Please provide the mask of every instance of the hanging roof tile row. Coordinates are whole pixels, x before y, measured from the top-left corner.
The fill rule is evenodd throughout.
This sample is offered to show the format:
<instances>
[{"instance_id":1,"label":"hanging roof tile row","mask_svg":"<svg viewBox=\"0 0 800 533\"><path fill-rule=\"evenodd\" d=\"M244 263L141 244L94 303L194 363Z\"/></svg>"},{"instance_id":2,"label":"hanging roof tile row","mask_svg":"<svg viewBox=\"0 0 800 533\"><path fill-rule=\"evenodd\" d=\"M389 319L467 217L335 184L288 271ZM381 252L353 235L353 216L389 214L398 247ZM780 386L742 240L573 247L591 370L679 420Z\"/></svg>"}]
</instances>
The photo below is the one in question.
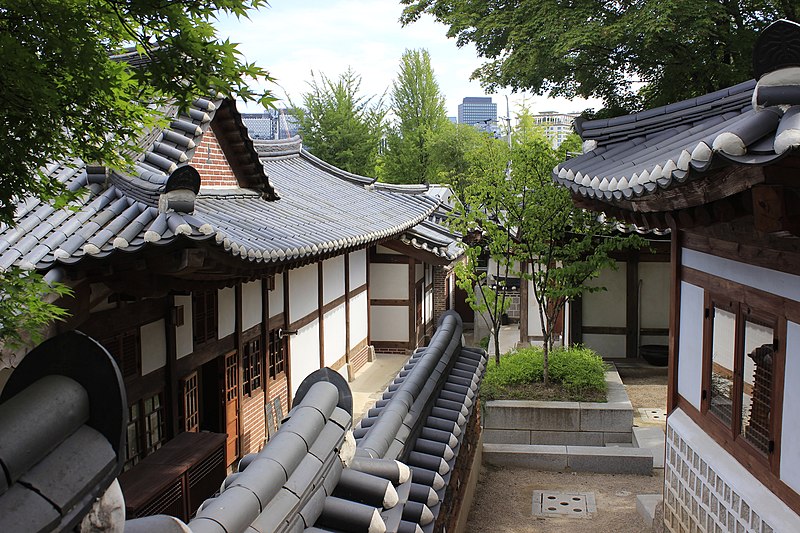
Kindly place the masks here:
<instances>
[{"instance_id":1,"label":"hanging roof tile row","mask_svg":"<svg viewBox=\"0 0 800 533\"><path fill-rule=\"evenodd\" d=\"M246 262L265 264L305 260L351 248L360 247L400 234L426 219L437 208L438 201L424 194L425 187L396 187L376 185L369 179L349 174L307 155L300 158L287 142L258 143L258 154L232 101L226 100L197 100L187 114L175 114L167 129L152 132L142 143L146 150L129 173L117 172L75 161L50 166L44 171L83 195L72 208L56 209L49 203L30 198L18 205L15 227L0 226L0 270L15 265L30 269L47 270L60 264L76 264L88 258L103 258L174 243L190 246L209 246ZM240 186L226 189L199 188L198 176L189 165L204 133L210 128L213 120L217 139L225 149ZM275 186L284 193L283 197L275 192Z\"/></svg>"},{"instance_id":2,"label":"hanging roof tile row","mask_svg":"<svg viewBox=\"0 0 800 533\"><path fill-rule=\"evenodd\" d=\"M800 149L800 69L797 54L792 55L790 41L800 42L800 25L787 21L778 21L762 32L754 52L754 64L758 66L759 81L752 80L706 95L631 115L602 120L576 122L576 128L584 141L584 154L554 168L554 180L571 189L576 196L608 203L633 202L700 177L711 171L728 166L763 166L774 162ZM775 49L785 49L784 53L776 54Z\"/></svg>"},{"instance_id":3,"label":"hanging roof tile row","mask_svg":"<svg viewBox=\"0 0 800 533\"><path fill-rule=\"evenodd\" d=\"M237 472L227 477L218 496L204 503L187 529L199 533L270 532L330 532L350 531L415 533L432 531L466 433L467 422L474 414L477 392L486 362L485 352L461 347L462 323L457 314L449 312L443 316L429 346L416 352L367 416L353 433L349 387L337 373L324 369L309 376L299 389L297 402L277 432L260 452L242 458ZM170 531L179 521L161 516L127 521L126 530Z\"/></svg>"}]
</instances>

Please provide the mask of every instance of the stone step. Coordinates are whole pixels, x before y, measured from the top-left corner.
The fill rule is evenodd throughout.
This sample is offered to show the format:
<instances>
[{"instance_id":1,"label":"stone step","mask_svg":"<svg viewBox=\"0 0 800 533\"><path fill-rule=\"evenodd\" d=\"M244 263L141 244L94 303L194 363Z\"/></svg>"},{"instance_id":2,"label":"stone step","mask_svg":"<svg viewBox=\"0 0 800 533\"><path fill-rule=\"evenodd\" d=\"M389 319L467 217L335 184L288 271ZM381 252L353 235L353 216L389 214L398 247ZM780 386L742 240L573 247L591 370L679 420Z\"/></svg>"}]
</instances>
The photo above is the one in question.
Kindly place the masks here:
<instances>
[{"instance_id":1,"label":"stone step","mask_svg":"<svg viewBox=\"0 0 800 533\"><path fill-rule=\"evenodd\" d=\"M633 427L633 444L639 448L649 450L653 458L653 464L655 468L664 468L665 442L665 434L662 428L657 426L646 426L644 427Z\"/></svg>"},{"instance_id":2,"label":"stone step","mask_svg":"<svg viewBox=\"0 0 800 533\"><path fill-rule=\"evenodd\" d=\"M644 521L647 527L652 529L655 526L654 522L655 520L656 506L662 501L663 497L661 494L644 494L642 495L637 495L636 500L636 505L637 511Z\"/></svg>"},{"instance_id":3,"label":"stone step","mask_svg":"<svg viewBox=\"0 0 800 533\"><path fill-rule=\"evenodd\" d=\"M653 466L653 455L648 449L596 446L568 446L505 444L483 444L483 460L490 464L501 466L514 466L547 471L562 471L566 470L601 473L651 475Z\"/></svg>"},{"instance_id":4,"label":"stone step","mask_svg":"<svg viewBox=\"0 0 800 533\"><path fill-rule=\"evenodd\" d=\"M627 448L631 448L635 446L631 443L620 442L618 443L607 443L606 442L605 447L612 447Z\"/></svg>"}]
</instances>

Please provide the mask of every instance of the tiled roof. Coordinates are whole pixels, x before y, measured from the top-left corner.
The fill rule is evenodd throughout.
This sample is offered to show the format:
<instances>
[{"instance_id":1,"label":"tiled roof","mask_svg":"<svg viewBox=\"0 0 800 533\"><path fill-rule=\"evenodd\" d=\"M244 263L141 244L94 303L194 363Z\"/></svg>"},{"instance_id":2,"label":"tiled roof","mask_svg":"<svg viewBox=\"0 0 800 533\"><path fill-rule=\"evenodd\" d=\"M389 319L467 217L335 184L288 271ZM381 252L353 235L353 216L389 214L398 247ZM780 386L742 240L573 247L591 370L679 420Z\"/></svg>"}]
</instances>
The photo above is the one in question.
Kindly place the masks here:
<instances>
[{"instance_id":1,"label":"tiled roof","mask_svg":"<svg viewBox=\"0 0 800 533\"><path fill-rule=\"evenodd\" d=\"M114 363L102 347L82 334L71 332L49 340L30 352L11 375L3 390L0 402L0 531L35 531L72 530L112 483L122 467L123 430L127 413L124 385Z\"/></svg>"},{"instance_id":2,"label":"tiled roof","mask_svg":"<svg viewBox=\"0 0 800 533\"><path fill-rule=\"evenodd\" d=\"M260 452L242 458L237 472L227 477L218 496L204 503L188 527L195 533L279 532L299 531L314 532L360 531L380 533L432 532L470 419L476 406L475 399L486 361L485 352L461 347L462 323L457 313L445 313L428 347L417 351L355 431L359 439L353 439L348 385L337 373L324 369L309 376L300 387L296 403L277 433ZM151 518L128 521L126 530L172 531L178 521Z\"/></svg>"},{"instance_id":3,"label":"tiled roof","mask_svg":"<svg viewBox=\"0 0 800 533\"><path fill-rule=\"evenodd\" d=\"M604 120L576 122L576 127L584 142L584 154L554 168L554 180L571 189L574 195L609 203L633 201L697 178L713 170L729 165L760 166L769 164L800 148L800 67L780 64L772 71L765 71L758 81L752 80L710 94L636 114ZM762 33L755 52L757 64L761 56L775 54L774 40L775 32L800 34L800 26L785 20L772 25ZM799 64L800 58L795 58L793 65Z\"/></svg>"},{"instance_id":4,"label":"tiled roof","mask_svg":"<svg viewBox=\"0 0 800 533\"><path fill-rule=\"evenodd\" d=\"M75 264L89 257L102 258L177 241L203 243L250 263L268 264L311 258L344 249L363 246L399 234L427 218L437 206L437 201L422 194L424 187L386 187L373 184L371 180L343 172L307 154L299 155L299 137L288 143L261 143L257 154L233 102L198 100L187 115L176 116L166 130L153 133L145 142L149 144L143 156L130 173L111 172L79 162L52 165L45 171L68 185L69 189L86 191L74 209L54 209L52 205L31 198L18 207L15 227L0 226L0 270L14 265L45 270L61 264ZM242 188L224 189L199 189L198 174L189 167L194 151L213 120L221 120L217 138L240 156L233 162ZM273 189L273 182L284 193L280 199ZM267 169L266 174L258 156L264 159Z\"/></svg>"}]
</instances>

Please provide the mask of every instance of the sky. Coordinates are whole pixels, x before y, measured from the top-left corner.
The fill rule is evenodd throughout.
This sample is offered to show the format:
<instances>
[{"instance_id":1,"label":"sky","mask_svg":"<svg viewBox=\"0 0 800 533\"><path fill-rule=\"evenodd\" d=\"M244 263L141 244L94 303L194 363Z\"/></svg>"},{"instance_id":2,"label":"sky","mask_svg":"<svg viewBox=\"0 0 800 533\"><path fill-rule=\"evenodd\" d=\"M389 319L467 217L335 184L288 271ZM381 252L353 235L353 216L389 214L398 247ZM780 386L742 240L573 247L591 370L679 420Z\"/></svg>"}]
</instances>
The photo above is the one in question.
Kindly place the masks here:
<instances>
[{"instance_id":1,"label":"sky","mask_svg":"<svg viewBox=\"0 0 800 533\"><path fill-rule=\"evenodd\" d=\"M220 36L237 43L246 60L266 68L278 83L266 86L282 101L287 94L296 103L302 102L302 93L307 92L312 72L335 79L350 66L362 79L362 94L369 96L386 94L386 102L403 51L412 48L425 48L430 52L433 69L445 98L448 116L457 116L457 105L467 96L484 96L484 91L477 81L470 81L470 73L482 64L472 44L458 48L455 41L446 37L447 26L436 23L432 17L426 16L406 27L401 26L399 19L403 7L398 0L270 0L270 5L252 13L249 20L230 18L221 19L216 25ZM523 99L533 111L579 112L589 107L601 108L600 101L550 99L545 97L499 91L491 97L498 106L498 116L507 116L505 95L509 96L511 116ZM240 106L243 111L260 111L256 105Z\"/></svg>"}]
</instances>

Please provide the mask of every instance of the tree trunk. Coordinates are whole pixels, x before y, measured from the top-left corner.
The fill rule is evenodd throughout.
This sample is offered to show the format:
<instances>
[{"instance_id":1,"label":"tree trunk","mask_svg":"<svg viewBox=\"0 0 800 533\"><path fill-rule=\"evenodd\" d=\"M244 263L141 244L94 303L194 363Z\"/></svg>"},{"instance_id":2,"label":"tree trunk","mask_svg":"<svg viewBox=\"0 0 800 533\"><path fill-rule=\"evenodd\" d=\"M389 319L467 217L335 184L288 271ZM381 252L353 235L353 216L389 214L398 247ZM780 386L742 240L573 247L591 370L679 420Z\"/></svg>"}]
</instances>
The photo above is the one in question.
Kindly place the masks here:
<instances>
[{"instance_id":1,"label":"tree trunk","mask_svg":"<svg viewBox=\"0 0 800 533\"><path fill-rule=\"evenodd\" d=\"M498 321L494 326L493 334L493 338L495 353L495 361L496 365L500 365L500 345L499 338L500 324Z\"/></svg>"},{"instance_id":2,"label":"tree trunk","mask_svg":"<svg viewBox=\"0 0 800 533\"><path fill-rule=\"evenodd\" d=\"M549 382L549 341L546 335L544 335L543 350L543 383L546 387Z\"/></svg>"}]
</instances>

